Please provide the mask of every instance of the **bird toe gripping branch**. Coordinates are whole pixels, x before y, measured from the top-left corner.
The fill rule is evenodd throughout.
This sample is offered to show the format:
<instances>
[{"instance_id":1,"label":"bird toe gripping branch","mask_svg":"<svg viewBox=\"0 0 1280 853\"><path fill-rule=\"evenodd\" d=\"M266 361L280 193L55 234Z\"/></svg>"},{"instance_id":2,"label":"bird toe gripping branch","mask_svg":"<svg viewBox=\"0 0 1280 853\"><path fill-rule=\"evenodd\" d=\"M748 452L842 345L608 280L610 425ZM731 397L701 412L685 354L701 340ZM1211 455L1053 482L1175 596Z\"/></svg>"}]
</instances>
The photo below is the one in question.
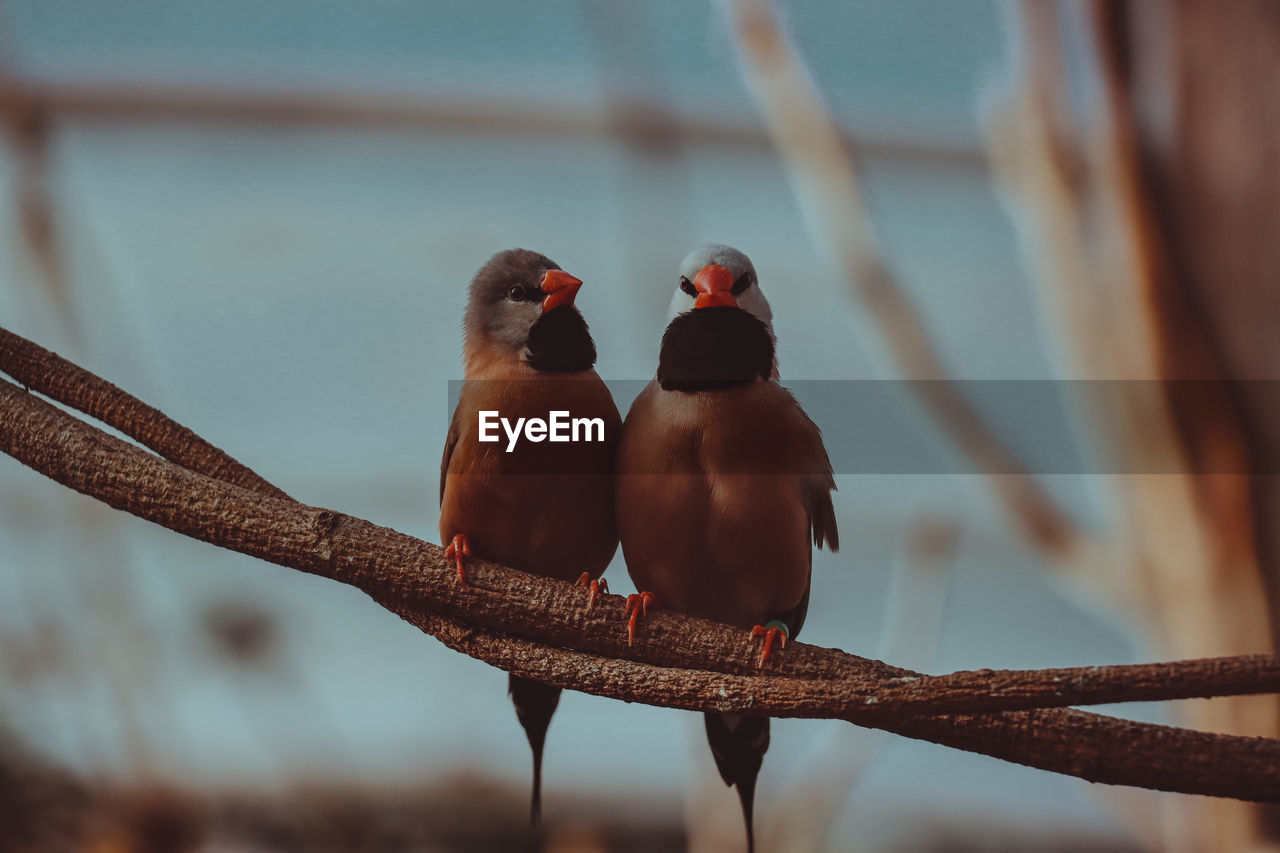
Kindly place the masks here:
<instances>
[{"instance_id":1,"label":"bird toe gripping branch","mask_svg":"<svg viewBox=\"0 0 1280 853\"><path fill-rule=\"evenodd\" d=\"M576 582L576 584L582 586L588 590L588 601L586 607L587 612L591 611L595 603L601 595L605 595L609 594L609 590L607 580L603 578L593 579L589 572L583 572Z\"/></svg>"},{"instance_id":2,"label":"bird toe gripping branch","mask_svg":"<svg viewBox=\"0 0 1280 853\"><path fill-rule=\"evenodd\" d=\"M645 591L634 594L628 595L626 602L625 618L627 619L628 647L633 645L637 624L641 615L647 616L647 607L656 603L656 598L652 592Z\"/></svg>"},{"instance_id":3,"label":"bird toe gripping branch","mask_svg":"<svg viewBox=\"0 0 1280 853\"><path fill-rule=\"evenodd\" d=\"M757 666L762 668L770 658L774 642L778 643L779 648L785 648L790 634L788 627L779 620L771 620L764 625L755 625L750 633L753 639L763 636L764 640Z\"/></svg>"},{"instance_id":4,"label":"bird toe gripping branch","mask_svg":"<svg viewBox=\"0 0 1280 853\"><path fill-rule=\"evenodd\" d=\"M463 534L457 534L450 541L445 550L445 558L455 560L457 582L463 586L468 586L465 571L464 558L471 556L471 549L467 537Z\"/></svg>"}]
</instances>

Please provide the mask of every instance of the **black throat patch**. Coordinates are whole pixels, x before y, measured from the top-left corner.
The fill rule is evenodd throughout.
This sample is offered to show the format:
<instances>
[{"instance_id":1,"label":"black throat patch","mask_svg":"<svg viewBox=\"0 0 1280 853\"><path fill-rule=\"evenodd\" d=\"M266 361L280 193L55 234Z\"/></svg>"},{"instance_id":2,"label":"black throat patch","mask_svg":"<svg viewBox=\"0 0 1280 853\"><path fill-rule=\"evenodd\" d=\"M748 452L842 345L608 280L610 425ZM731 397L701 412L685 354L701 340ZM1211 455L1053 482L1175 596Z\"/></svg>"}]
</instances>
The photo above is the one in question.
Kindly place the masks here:
<instances>
[{"instance_id":1,"label":"black throat patch","mask_svg":"<svg viewBox=\"0 0 1280 853\"><path fill-rule=\"evenodd\" d=\"M569 305L561 305L541 315L530 329L526 345L526 362L538 371L557 373L573 373L588 370L594 365L597 355L595 345L585 321L577 309Z\"/></svg>"},{"instance_id":2,"label":"black throat patch","mask_svg":"<svg viewBox=\"0 0 1280 853\"><path fill-rule=\"evenodd\" d=\"M674 318L663 335L657 375L658 382L664 390L699 391L729 388L769 377L772 371L774 347L766 326L747 311L730 305L693 310Z\"/></svg>"}]
</instances>

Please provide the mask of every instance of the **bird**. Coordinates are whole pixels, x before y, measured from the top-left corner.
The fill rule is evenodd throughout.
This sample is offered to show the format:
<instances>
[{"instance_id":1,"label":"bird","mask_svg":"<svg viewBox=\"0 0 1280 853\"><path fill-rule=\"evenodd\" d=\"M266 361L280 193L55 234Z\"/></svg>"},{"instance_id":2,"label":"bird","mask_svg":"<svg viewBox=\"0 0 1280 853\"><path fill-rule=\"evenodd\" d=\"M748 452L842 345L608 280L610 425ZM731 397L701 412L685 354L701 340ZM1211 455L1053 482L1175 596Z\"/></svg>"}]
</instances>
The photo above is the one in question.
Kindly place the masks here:
<instances>
[{"instance_id":1,"label":"bird","mask_svg":"<svg viewBox=\"0 0 1280 853\"><path fill-rule=\"evenodd\" d=\"M466 559L471 556L547 577L576 582L588 589L587 609L608 586L601 577L617 550L612 474L621 418L608 388L595 371L596 348L585 320L573 302L583 282L540 253L517 248L496 253L479 269L470 284L463 321L464 378L445 442L440 471L440 532L447 559L454 560L458 584L467 585ZM530 815L532 824L540 823L542 754L547 730L562 689L511 674L508 691L534 756ZM543 418L556 411L602 421L603 435L575 442L525 441L514 445L485 438L479 420L486 411L509 420Z\"/></svg>"},{"instance_id":2,"label":"bird","mask_svg":"<svg viewBox=\"0 0 1280 853\"><path fill-rule=\"evenodd\" d=\"M656 605L743 628L761 668L802 629L810 597L812 545L838 550L838 533L832 498L836 486L821 432L779 380L771 309L748 256L733 247L708 242L683 260L655 375L633 402L622 427L615 480L618 527L625 563L638 592L627 598L628 643L633 641L640 616ZM705 712L706 736L722 781L738 790L750 851L754 850L753 810L756 782L769 742L769 718Z\"/></svg>"}]
</instances>

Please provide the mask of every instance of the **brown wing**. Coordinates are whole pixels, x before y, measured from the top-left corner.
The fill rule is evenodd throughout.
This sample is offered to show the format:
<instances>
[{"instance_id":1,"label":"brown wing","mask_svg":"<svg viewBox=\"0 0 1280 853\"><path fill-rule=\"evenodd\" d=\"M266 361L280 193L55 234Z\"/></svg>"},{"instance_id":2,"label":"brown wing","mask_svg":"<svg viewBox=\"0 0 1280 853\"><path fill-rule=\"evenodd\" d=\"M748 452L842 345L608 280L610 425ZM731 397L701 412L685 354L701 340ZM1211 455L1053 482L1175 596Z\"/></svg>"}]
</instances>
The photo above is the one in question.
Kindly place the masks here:
<instances>
[{"instance_id":1,"label":"brown wing","mask_svg":"<svg viewBox=\"0 0 1280 853\"><path fill-rule=\"evenodd\" d=\"M831 494L836 488L832 467L822 438L821 431L787 389L781 389L793 405L795 414L803 425L802 432L807 434L802 442L804 459L803 469L807 474L804 496L813 542L819 549L825 545L833 554L839 550L839 539L836 519Z\"/></svg>"},{"instance_id":2,"label":"brown wing","mask_svg":"<svg viewBox=\"0 0 1280 853\"><path fill-rule=\"evenodd\" d=\"M814 545L820 548L825 545L833 554L839 550L839 536L832 498L832 493L836 487L829 460L819 438L818 448L822 455L822 463L825 467L825 473L811 477L807 490L807 508Z\"/></svg>"},{"instance_id":3,"label":"brown wing","mask_svg":"<svg viewBox=\"0 0 1280 853\"><path fill-rule=\"evenodd\" d=\"M839 551L839 538L831 493L835 488L834 483L829 487L811 489L809 505L810 520L814 545L820 548L824 545L833 553Z\"/></svg>"},{"instance_id":4,"label":"brown wing","mask_svg":"<svg viewBox=\"0 0 1280 853\"><path fill-rule=\"evenodd\" d=\"M442 456L439 480L439 502L443 505L443 500L448 470L454 451L459 441L460 433L458 418L458 413L461 401L454 411L446 438Z\"/></svg>"},{"instance_id":5,"label":"brown wing","mask_svg":"<svg viewBox=\"0 0 1280 853\"><path fill-rule=\"evenodd\" d=\"M811 428L815 437L817 451L821 456L821 471L809 480L807 492L807 508L814 546L821 548L825 545L833 554L839 550L839 538L837 524L831 495L836 489L832 467L818 428L797 403L796 407L801 416ZM793 639L798 634L805 620L810 596L810 588L807 583L804 597L794 610L778 618L790 627ZM810 552L810 581L812 570L812 552Z\"/></svg>"},{"instance_id":6,"label":"brown wing","mask_svg":"<svg viewBox=\"0 0 1280 853\"><path fill-rule=\"evenodd\" d=\"M831 494L836 488L832 468L822 440L820 430L796 402L796 410L812 433L815 453L822 458L817 471L810 476L806 486L805 502L809 525L814 545L820 548L825 546L834 553L839 549L838 529ZM802 599L794 608L771 617L787 625L792 639L797 637L805 622L810 598L812 571L812 551L809 552L808 574Z\"/></svg>"}]
</instances>

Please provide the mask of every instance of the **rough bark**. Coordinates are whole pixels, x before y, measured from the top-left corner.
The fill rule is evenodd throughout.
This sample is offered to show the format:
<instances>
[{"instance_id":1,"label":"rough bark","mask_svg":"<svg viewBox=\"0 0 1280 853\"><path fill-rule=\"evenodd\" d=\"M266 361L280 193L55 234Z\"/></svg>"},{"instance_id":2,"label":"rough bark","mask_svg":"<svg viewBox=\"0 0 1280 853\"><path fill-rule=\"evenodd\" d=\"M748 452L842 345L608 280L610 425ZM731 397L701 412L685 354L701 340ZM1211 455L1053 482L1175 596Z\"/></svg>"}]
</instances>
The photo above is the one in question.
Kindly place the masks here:
<instances>
[{"instance_id":1,"label":"rough bark","mask_svg":"<svg viewBox=\"0 0 1280 853\"><path fill-rule=\"evenodd\" d=\"M1163 676L1197 669L1214 685L1208 692L1275 677L1278 661L1262 659L1155 665L1144 670L1103 668L1032 673L961 673L935 679L835 650L791 643L770 674L758 673L753 647L739 630L670 612L651 612L633 648L626 645L621 596L608 596L587 613L581 591L570 585L475 561L469 587L458 586L439 547L350 516L255 492L176 465L90 426L12 384L0 382L0 449L64 485L193 538L353 585L454 648L514 672L575 689L659 705L787 716L830 716L1095 781L1258 800L1280 801L1280 740L1204 733L1126 721L1069 709L935 716L937 707L1001 707L1069 702L1095 690L1095 698L1113 701L1109 678L1146 698L1160 694ZM113 386L89 384L87 395L126 396ZM71 386L80 368L57 361L58 371L71 371ZM102 400L85 399L86 406L114 410ZM214 457L197 454L197 465L216 465ZM31 373L35 382L57 386L53 378ZM149 420L131 424L145 437Z\"/></svg>"},{"instance_id":2,"label":"rough bark","mask_svg":"<svg viewBox=\"0 0 1280 853\"><path fill-rule=\"evenodd\" d=\"M0 360L6 373L26 388L35 389L52 399L85 413L131 437L170 461L213 478L275 497L287 498L285 493L190 430L103 379L0 327Z\"/></svg>"}]
</instances>

